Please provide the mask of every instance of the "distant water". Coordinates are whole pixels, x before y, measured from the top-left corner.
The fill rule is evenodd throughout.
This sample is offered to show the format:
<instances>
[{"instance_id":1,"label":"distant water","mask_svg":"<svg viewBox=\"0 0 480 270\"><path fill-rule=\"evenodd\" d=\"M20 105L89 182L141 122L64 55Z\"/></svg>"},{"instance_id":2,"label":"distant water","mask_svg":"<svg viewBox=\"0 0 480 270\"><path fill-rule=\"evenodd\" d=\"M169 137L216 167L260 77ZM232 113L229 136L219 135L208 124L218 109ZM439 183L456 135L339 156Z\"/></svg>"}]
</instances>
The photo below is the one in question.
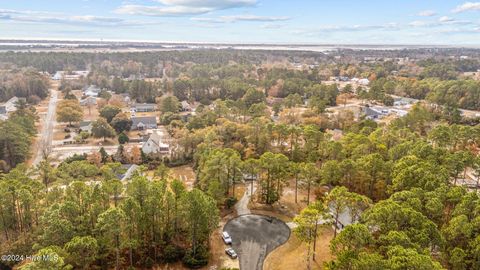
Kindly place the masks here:
<instances>
[{"instance_id":1,"label":"distant water","mask_svg":"<svg viewBox=\"0 0 480 270\"><path fill-rule=\"evenodd\" d=\"M471 48L480 48L480 45L458 46L432 45L378 45L346 44L234 44L206 43L158 42L150 42L104 41L73 41L25 40L0 40L0 51L10 50L17 51L31 50L48 51L77 50L92 50L125 51L168 50L216 49L260 50L306 51L323 52L341 49L364 50L395 50L408 49L431 48L452 48L456 47Z\"/></svg>"}]
</instances>

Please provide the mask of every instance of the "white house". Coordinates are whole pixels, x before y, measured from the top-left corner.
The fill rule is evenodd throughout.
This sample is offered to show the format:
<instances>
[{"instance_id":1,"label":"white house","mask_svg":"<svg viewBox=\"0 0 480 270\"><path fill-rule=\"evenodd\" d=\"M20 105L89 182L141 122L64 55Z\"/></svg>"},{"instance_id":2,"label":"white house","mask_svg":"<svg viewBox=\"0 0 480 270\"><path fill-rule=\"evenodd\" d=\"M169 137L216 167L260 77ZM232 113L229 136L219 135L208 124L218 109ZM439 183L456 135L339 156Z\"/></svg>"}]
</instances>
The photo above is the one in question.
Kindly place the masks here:
<instances>
[{"instance_id":1,"label":"white house","mask_svg":"<svg viewBox=\"0 0 480 270\"><path fill-rule=\"evenodd\" d=\"M97 104L96 97L92 96L88 96L84 99L80 100L80 104L81 106L85 106L96 105Z\"/></svg>"},{"instance_id":2,"label":"white house","mask_svg":"<svg viewBox=\"0 0 480 270\"><path fill-rule=\"evenodd\" d=\"M63 79L68 80L74 80L79 79L82 77L87 77L89 73L89 71L73 71L70 73L68 73L64 71L57 71L52 77L52 79L58 81Z\"/></svg>"},{"instance_id":3,"label":"white house","mask_svg":"<svg viewBox=\"0 0 480 270\"><path fill-rule=\"evenodd\" d=\"M17 97L12 97L6 102L2 104L0 104L0 119L4 120L8 119L8 114L17 110L16 103L18 102L19 98Z\"/></svg>"},{"instance_id":4,"label":"white house","mask_svg":"<svg viewBox=\"0 0 480 270\"><path fill-rule=\"evenodd\" d=\"M92 85L91 84L88 88L84 89L84 94L85 96L94 97L98 97L99 93L100 93L101 89L96 86Z\"/></svg>"},{"instance_id":5,"label":"white house","mask_svg":"<svg viewBox=\"0 0 480 270\"><path fill-rule=\"evenodd\" d=\"M364 79L359 79L358 81L358 85L359 84L366 86L369 85L370 82L369 79L363 78Z\"/></svg>"},{"instance_id":6,"label":"white house","mask_svg":"<svg viewBox=\"0 0 480 270\"><path fill-rule=\"evenodd\" d=\"M164 134L162 130L154 130L147 140L142 146L142 151L146 154L155 154L166 155L170 153L170 145L165 142L166 134Z\"/></svg>"}]
</instances>

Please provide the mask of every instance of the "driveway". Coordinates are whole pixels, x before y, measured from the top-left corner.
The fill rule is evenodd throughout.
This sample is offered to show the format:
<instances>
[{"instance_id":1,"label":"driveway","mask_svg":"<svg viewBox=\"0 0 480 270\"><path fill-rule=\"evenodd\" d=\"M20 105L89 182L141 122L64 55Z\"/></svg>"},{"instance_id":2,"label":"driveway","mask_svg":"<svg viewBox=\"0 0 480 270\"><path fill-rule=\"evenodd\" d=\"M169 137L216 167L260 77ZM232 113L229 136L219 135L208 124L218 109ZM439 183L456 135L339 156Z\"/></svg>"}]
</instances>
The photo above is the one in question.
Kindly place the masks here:
<instances>
[{"instance_id":1,"label":"driveway","mask_svg":"<svg viewBox=\"0 0 480 270\"><path fill-rule=\"evenodd\" d=\"M45 150L48 154L51 150L53 135L53 131L55 123L55 117L56 109L58 101L58 91L53 89L52 89L47 111L41 133L40 134L40 139L38 142L37 152L33 160L33 166L37 165L42 159Z\"/></svg>"},{"instance_id":2,"label":"driveway","mask_svg":"<svg viewBox=\"0 0 480 270\"><path fill-rule=\"evenodd\" d=\"M224 227L224 231L228 232L232 238L232 248L238 253L240 266L240 270L262 270L264 261L267 255L276 248L286 242L290 236L290 229L284 222L275 218L266 216L249 214L240 216L229 221Z\"/></svg>"},{"instance_id":3,"label":"driveway","mask_svg":"<svg viewBox=\"0 0 480 270\"><path fill-rule=\"evenodd\" d=\"M252 193L251 190L250 184L246 185L246 189L244 194L242 198L235 204L235 208L237 213L237 215L241 216L242 215L251 214L250 208L249 210L248 208L248 204L251 198L253 192L253 195L254 194L256 190L256 182L254 182L253 185L253 191Z\"/></svg>"}]
</instances>

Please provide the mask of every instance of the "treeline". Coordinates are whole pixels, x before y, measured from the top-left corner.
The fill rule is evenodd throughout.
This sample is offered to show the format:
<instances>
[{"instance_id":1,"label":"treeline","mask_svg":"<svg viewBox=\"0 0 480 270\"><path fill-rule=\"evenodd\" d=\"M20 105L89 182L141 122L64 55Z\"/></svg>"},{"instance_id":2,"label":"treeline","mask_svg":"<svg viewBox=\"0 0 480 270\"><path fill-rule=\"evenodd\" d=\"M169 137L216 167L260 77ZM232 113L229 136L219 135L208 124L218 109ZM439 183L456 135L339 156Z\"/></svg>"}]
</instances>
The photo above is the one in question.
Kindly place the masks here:
<instances>
[{"instance_id":1,"label":"treeline","mask_svg":"<svg viewBox=\"0 0 480 270\"><path fill-rule=\"evenodd\" d=\"M33 67L39 70L53 73L59 70L82 70L98 68L108 68L108 62L113 63L115 72L124 65L128 65L129 61L134 61L141 65L141 69L142 74L156 75L161 75L161 65L159 70L159 64L165 61L182 64L190 62L200 64L228 64L229 60L240 64L255 63L259 64L263 61L268 60L283 60L295 57L300 59L305 58L319 59L326 58L324 54L312 52L269 51L265 50L250 50L246 51L224 49L226 50L200 50L178 51L146 52L124 53L119 52L115 53L53 52L8 52L0 54L0 61L5 65L12 65L18 67ZM101 66L103 62L104 67Z\"/></svg>"},{"instance_id":2,"label":"treeline","mask_svg":"<svg viewBox=\"0 0 480 270\"><path fill-rule=\"evenodd\" d=\"M160 168L153 181L144 176L142 169L132 177L128 184L120 182L116 176L125 172L119 163L108 163L99 167L86 161L72 161L70 165L66 163L56 168L52 167L49 160L45 159L32 171L24 165L20 165L0 178L0 228L2 232L2 243L0 250L3 254L46 254L53 258L58 255L57 260L43 260L27 262L21 269L63 269L70 268L81 269L102 268L131 269L142 267L150 268L159 263L169 263L182 260L189 268L207 265L209 257L209 237L219 220L218 211L215 201L196 188L188 192L181 181L170 179L164 166ZM2 261L11 267L19 261ZM54 188L51 183L58 183ZM33 178L32 173L39 176Z\"/></svg>"},{"instance_id":3,"label":"treeline","mask_svg":"<svg viewBox=\"0 0 480 270\"><path fill-rule=\"evenodd\" d=\"M27 108L23 102L20 102L17 106L18 110L10 114L9 119L5 121L0 121L0 171L5 172L16 166L16 165L25 161L30 157L30 147L33 138L36 133L35 122L37 116L33 108Z\"/></svg>"},{"instance_id":4,"label":"treeline","mask_svg":"<svg viewBox=\"0 0 480 270\"><path fill-rule=\"evenodd\" d=\"M19 70L3 71L0 72L0 101L5 101L15 96L20 97L26 98L32 102L37 102L41 99L44 99L48 94L48 90L49 84L47 79L41 74L34 70L28 69Z\"/></svg>"},{"instance_id":5,"label":"treeline","mask_svg":"<svg viewBox=\"0 0 480 270\"><path fill-rule=\"evenodd\" d=\"M480 110L480 82L473 80L450 80L426 79L422 80L410 79L388 79L382 78L371 83L370 93L365 94L373 99L380 99L386 95L384 94L391 94L419 99L425 99L436 104L465 109L476 110Z\"/></svg>"}]
</instances>

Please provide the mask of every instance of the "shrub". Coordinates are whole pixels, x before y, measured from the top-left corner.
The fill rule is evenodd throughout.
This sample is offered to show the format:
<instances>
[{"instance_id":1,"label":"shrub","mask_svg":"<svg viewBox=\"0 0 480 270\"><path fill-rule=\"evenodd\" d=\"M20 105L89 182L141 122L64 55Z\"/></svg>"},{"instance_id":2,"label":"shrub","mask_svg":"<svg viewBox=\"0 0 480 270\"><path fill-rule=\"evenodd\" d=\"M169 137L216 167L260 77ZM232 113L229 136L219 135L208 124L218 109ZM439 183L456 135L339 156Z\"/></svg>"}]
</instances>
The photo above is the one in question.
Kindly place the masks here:
<instances>
[{"instance_id":1,"label":"shrub","mask_svg":"<svg viewBox=\"0 0 480 270\"><path fill-rule=\"evenodd\" d=\"M238 200L234 197L229 197L225 199L225 206L229 209L235 205Z\"/></svg>"},{"instance_id":2,"label":"shrub","mask_svg":"<svg viewBox=\"0 0 480 270\"><path fill-rule=\"evenodd\" d=\"M123 132L119 134L118 139L118 140L120 144L124 144L129 142L129 137Z\"/></svg>"},{"instance_id":3,"label":"shrub","mask_svg":"<svg viewBox=\"0 0 480 270\"><path fill-rule=\"evenodd\" d=\"M164 252L162 258L165 263L170 263L178 261L184 256L184 250L179 247L175 245L171 244L169 244L164 248Z\"/></svg>"},{"instance_id":4,"label":"shrub","mask_svg":"<svg viewBox=\"0 0 480 270\"><path fill-rule=\"evenodd\" d=\"M185 266L196 269L196 268L200 268L208 264L208 251L203 247L199 247L195 256L193 256L192 251L191 249L187 251L183 259L183 262Z\"/></svg>"}]
</instances>

